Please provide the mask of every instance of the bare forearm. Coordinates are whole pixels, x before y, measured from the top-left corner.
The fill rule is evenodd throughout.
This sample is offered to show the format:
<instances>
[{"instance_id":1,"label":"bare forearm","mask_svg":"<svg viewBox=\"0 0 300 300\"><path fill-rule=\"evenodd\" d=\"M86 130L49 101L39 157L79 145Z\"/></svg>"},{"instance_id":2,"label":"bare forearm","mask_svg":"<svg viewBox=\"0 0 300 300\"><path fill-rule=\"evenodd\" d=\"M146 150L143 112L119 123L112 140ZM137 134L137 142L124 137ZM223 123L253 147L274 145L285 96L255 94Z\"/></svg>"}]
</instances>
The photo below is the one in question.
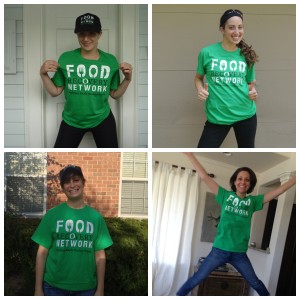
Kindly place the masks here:
<instances>
[{"instance_id":1,"label":"bare forearm","mask_svg":"<svg viewBox=\"0 0 300 300\"><path fill-rule=\"evenodd\" d=\"M207 175L207 173L205 169L204 168L196 158L193 153L186 153L186 157L187 156L198 173L201 179L204 179Z\"/></svg>"},{"instance_id":2,"label":"bare forearm","mask_svg":"<svg viewBox=\"0 0 300 300\"><path fill-rule=\"evenodd\" d=\"M264 199L264 203L266 203L276 198L280 195L287 191L289 189L293 186L295 185L296 181L296 176L295 176L289 180L288 181L277 188L265 194Z\"/></svg>"},{"instance_id":3,"label":"bare forearm","mask_svg":"<svg viewBox=\"0 0 300 300\"><path fill-rule=\"evenodd\" d=\"M200 78L197 74L194 79L195 86L197 91L199 92L200 91L204 88L203 79L204 78Z\"/></svg>"},{"instance_id":4,"label":"bare forearm","mask_svg":"<svg viewBox=\"0 0 300 300\"><path fill-rule=\"evenodd\" d=\"M56 97L56 96L60 95L63 89L62 87L57 87L52 81L48 75L49 74L42 74L40 75L43 82L44 86L47 91L52 97Z\"/></svg>"},{"instance_id":5,"label":"bare forearm","mask_svg":"<svg viewBox=\"0 0 300 300\"><path fill-rule=\"evenodd\" d=\"M48 253L40 253L38 252L36 259L36 271L35 290L35 295L41 295L42 292L43 294L43 281L45 269L45 265Z\"/></svg>"},{"instance_id":6,"label":"bare forearm","mask_svg":"<svg viewBox=\"0 0 300 300\"><path fill-rule=\"evenodd\" d=\"M104 280L105 276L106 258L105 252L106 251L102 250L95 253L96 266L97 274L97 287L96 294L99 295L104 295Z\"/></svg>"},{"instance_id":7,"label":"bare forearm","mask_svg":"<svg viewBox=\"0 0 300 300\"><path fill-rule=\"evenodd\" d=\"M113 90L110 92L110 96L115 99L118 99L123 96L127 89L131 81L131 80L124 79L119 86L117 90Z\"/></svg>"},{"instance_id":8,"label":"bare forearm","mask_svg":"<svg viewBox=\"0 0 300 300\"><path fill-rule=\"evenodd\" d=\"M185 153L185 154L189 159L196 170L200 177L206 184L211 191L215 194L217 194L218 193L219 185L209 176L207 172L194 155L193 153Z\"/></svg>"}]
</instances>

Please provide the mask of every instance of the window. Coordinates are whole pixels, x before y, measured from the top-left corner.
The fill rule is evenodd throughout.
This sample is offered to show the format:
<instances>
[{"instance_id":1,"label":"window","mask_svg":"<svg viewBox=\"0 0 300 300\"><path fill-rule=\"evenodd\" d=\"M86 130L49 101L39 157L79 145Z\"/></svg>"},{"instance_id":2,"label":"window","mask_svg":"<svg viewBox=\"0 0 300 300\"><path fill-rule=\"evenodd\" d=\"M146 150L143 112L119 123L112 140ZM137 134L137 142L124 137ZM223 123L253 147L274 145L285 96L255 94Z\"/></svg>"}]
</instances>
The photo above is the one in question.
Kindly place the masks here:
<instances>
[{"instance_id":1,"label":"window","mask_svg":"<svg viewBox=\"0 0 300 300\"><path fill-rule=\"evenodd\" d=\"M147 153L143 153L137 152L133 153L123 153L122 158L122 179L121 202L121 216L125 216L148 217L148 168Z\"/></svg>"},{"instance_id":2,"label":"window","mask_svg":"<svg viewBox=\"0 0 300 300\"><path fill-rule=\"evenodd\" d=\"M46 177L47 173L46 169L47 153L7 152L4 157L5 165L5 211L15 214L23 214L29 216L42 215L45 209L44 205L46 197Z\"/></svg>"}]
</instances>

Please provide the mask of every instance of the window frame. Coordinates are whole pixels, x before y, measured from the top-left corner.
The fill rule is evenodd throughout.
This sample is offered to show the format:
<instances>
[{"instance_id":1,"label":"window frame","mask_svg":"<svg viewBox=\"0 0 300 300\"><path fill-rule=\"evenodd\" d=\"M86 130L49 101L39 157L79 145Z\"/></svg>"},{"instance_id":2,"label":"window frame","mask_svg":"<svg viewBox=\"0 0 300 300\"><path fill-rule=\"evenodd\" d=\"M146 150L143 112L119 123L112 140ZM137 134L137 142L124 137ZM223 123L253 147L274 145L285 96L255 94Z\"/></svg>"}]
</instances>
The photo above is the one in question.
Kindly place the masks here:
<instances>
[{"instance_id":1,"label":"window frame","mask_svg":"<svg viewBox=\"0 0 300 300\"><path fill-rule=\"evenodd\" d=\"M124 154L122 151L121 157L121 161L120 180L121 185L120 183L119 210L119 216L122 217L132 218L147 219L148 217L148 206L149 196L148 198L149 190L148 179L149 175L148 160L148 153L146 152L126 152L129 153L133 153L134 155L137 153L144 153L146 156L145 165L147 169L147 173L144 175L148 177L123 177L124 171ZM147 187L147 191L146 194L144 189L144 193L143 204L144 210L146 207L147 213L132 213L132 209L130 207L131 213L123 213L122 210L122 201L123 183L125 183L126 182L130 182L128 183L135 182L142 182L146 183ZM134 159L132 162L134 166ZM147 205L145 208L145 203L147 203ZM146 200L145 198L146 195Z\"/></svg>"},{"instance_id":2,"label":"window frame","mask_svg":"<svg viewBox=\"0 0 300 300\"><path fill-rule=\"evenodd\" d=\"M18 215L20 215L28 217L41 217L46 213L47 191L47 152L31 152L31 154L34 153L38 153L43 155L43 158L44 170L38 174L18 174L14 172L7 172L7 166L6 168L8 162L5 157L4 160L4 172L5 170L4 179L4 211L7 212L8 199L7 198L7 179L10 178L34 178L43 178L43 192L42 199L43 197L42 204L42 210L38 212L34 212L26 211L17 212ZM20 157L26 153L24 152L6 152L5 155L9 155L9 153L15 153L19 155L19 157Z\"/></svg>"}]
</instances>

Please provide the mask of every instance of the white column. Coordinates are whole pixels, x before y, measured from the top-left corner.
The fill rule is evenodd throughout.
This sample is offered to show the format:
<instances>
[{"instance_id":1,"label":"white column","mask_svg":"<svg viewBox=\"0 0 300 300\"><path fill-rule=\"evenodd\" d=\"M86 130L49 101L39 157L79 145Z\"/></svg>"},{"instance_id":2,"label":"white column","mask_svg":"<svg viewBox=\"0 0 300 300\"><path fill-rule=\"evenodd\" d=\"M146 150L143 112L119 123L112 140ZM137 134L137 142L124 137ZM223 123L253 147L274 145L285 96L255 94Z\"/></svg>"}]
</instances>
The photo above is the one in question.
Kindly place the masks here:
<instances>
[{"instance_id":1,"label":"white column","mask_svg":"<svg viewBox=\"0 0 300 300\"><path fill-rule=\"evenodd\" d=\"M137 18L138 14L136 5L121 5L120 12L120 29L121 33L120 48L120 56L121 62L125 61L133 65L133 75L132 80L126 92L121 99L120 108L120 124L122 124L120 128L120 139L121 143L120 147L129 148L137 147L137 78L136 80L137 72L137 46L136 42L138 41L137 34Z\"/></svg>"},{"instance_id":2,"label":"white column","mask_svg":"<svg viewBox=\"0 0 300 300\"><path fill-rule=\"evenodd\" d=\"M280 271L282 258L284 250L287 233L294 201L295 199L295 186L294 186L281 195L278 198L275 217L274 222L270 244L270 248L274 255L272 267L270 274L272 274L269 284L269 288L271 295L275 295ZM279 175L281 184L283 184L295 175L293 172L286 172Z\"/></svg>"}]
</instances>

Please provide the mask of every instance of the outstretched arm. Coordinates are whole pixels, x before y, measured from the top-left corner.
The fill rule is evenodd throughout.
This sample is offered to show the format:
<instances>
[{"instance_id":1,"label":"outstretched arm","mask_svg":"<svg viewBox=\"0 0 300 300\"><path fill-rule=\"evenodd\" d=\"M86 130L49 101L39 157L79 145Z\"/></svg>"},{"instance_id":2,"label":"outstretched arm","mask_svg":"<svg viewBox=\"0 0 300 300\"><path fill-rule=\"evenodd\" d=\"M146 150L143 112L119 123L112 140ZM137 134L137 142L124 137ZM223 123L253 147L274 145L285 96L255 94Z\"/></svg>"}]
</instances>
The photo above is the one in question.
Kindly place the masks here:
<instances>
[{"instance_id":1,"label":"outstretched arm","mask_svg":"<svg viewBox=\"0 0 300 300\"><path fill-rule=\"evenodd\" d=\"M216 181L211 178L208 174L204 168L196 158L193 153L184 153L189 159L196 170L200 177L206 184L213 194L217 195L218 193L219 186L216 182Z\"/></svg>"},{"instance_id":2,"label":"outstretched arm","mask_svg":"<svg viewBox=\"0 0 300 300\"><path fill-rule=\"evenodd\" d=\"M269 192L268 192L264 195L264 199L263 203L265 203L269 202L274 199L278 197L278 196L282 194L289 189L294 185L295 185L296 181L296 176L295 176L282 185Z\"/></svg>"}]
</instances>

